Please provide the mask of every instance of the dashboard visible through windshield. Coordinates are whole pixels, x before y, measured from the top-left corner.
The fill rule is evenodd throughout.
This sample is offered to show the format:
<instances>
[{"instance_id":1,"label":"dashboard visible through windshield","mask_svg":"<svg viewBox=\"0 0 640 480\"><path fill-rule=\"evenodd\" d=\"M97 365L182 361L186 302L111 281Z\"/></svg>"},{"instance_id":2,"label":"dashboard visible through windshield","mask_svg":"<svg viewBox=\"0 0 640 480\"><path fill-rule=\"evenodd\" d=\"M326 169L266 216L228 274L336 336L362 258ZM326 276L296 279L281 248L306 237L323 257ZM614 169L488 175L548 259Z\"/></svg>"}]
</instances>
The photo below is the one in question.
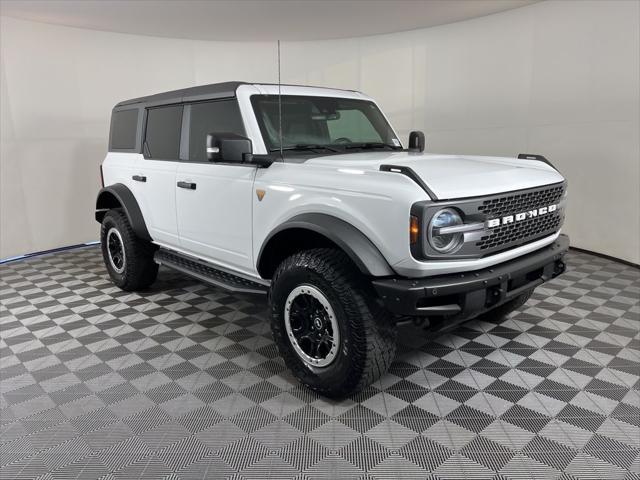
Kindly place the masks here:
<instances>
[{"instance_id":1,"label":"dashboard visible through windshield","mask_svg":"<svg viewBox=\"0 0 640 480\"><path fill-rule=\"evenodd\" d=\"M361 151L367 149L377 149L398 150L402 148L398 139L381 112L373 102L355 99L327 97L282 95L279 105L278 95L253 95L251 99L254 110L267 150L272 153L286 150L288 152L337 152L344 153Z\"/></svg>"}]
</instances>

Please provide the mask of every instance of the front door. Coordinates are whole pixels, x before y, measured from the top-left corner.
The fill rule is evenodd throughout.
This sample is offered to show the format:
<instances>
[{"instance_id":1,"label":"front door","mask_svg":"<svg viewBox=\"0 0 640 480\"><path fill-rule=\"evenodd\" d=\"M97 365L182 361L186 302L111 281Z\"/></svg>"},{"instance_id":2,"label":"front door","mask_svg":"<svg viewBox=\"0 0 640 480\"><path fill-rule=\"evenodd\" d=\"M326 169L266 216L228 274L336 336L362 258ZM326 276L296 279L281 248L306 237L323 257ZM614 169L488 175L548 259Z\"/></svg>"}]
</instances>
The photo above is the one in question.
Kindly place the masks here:
<instances>
[{"instance_id":1,"label":"front door","mask_svg":"<svg viewBox=\"0 0 640 480\"><path fill-rule=\"evenodd\" d=\"M181 163L178 168L177 177L178 186L176 194L178 228L182 250L221 265L252 274L252 193L256 168L238 165L228 165L196 163Z\"/></svg>"},{"instance_id":2,"label":"front door","mask_svg":"<svg viewBox=\"0 0 640 480\"><path fill-rule=\"evenodd\" d=\"M252 253L252 196L256 167L237 164L216 164L206 160L206 134L217 132L230 132L244 135L244 129L235 98L194 104L186 105L185 118L188 123L188 145L187 160L180 162L176 176L177 223L181 246L181 250L220 265L250 274L254 273Z\"/></svg>"}]
</instances>

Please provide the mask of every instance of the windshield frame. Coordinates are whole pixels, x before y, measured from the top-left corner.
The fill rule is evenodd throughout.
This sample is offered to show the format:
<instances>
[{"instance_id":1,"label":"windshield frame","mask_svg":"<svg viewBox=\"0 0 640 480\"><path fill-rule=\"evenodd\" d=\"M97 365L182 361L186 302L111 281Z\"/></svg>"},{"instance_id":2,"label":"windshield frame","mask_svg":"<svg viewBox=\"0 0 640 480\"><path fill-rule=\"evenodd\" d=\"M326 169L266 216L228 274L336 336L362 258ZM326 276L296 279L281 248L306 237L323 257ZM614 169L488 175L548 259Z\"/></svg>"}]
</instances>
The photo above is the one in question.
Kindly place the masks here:
<instances>
[{"instance_id":1,"label":"windshield frame","mask_svg":"<svg viewBox=\"0 0 640 480\"><path fill-rule=\"evenodd\" d=\"M305 144L283 144L283 155L317 155L321 153L327 155L358 153L376 148L382 148L399 151L404 149L398 135L383 112L374 101L368 98L347 97L330 95L308 95L297 93L295 94L283 94L281 98L324 98L334 100L338 102L345 101L357 102L372 106L379 116L380 123L386 130L386 134L391 139L386 142L367 142L356 141L341 143L332 143L320 144L316 142ZM280 150L280 143L272 138L264 122L263 113L258 102L261 98L270 97L277 100L278 94L257 93L249 95L249 102L260 132L262 141L268 154L278 154ZM378 134L382 135L372 120L367 116L372 126Z\"/></svg>"}]
</instances>

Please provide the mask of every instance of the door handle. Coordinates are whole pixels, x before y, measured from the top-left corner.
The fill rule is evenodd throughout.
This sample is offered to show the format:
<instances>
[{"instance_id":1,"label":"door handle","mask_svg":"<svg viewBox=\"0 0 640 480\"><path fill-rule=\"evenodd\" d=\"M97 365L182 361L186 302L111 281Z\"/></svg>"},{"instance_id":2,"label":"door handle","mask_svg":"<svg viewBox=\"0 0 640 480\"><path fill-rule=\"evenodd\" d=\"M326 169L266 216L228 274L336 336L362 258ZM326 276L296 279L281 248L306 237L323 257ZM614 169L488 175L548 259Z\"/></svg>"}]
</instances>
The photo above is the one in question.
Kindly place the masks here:
<instances>
[{"instance_id":1,"label":"door handle","mask_svg":"<svg viewBox=\"0 0 640 480\"><path fill-rule=\"evenodd\" d=\"M183 181L178 181L177 184L178 187L187 189L194 190L196 189L196 183Z\"/></svg>"},{"instance_id":2,"label":"door handle","mask_svg":"<svg viewBox=\"0 0 640 480\"><path fill-rule=\"evenodd\" d=\"M142 182L146 182L147 178L146 176L140 175L133 175L132 178L135 181Z\"/></svg>"}]
</instances>

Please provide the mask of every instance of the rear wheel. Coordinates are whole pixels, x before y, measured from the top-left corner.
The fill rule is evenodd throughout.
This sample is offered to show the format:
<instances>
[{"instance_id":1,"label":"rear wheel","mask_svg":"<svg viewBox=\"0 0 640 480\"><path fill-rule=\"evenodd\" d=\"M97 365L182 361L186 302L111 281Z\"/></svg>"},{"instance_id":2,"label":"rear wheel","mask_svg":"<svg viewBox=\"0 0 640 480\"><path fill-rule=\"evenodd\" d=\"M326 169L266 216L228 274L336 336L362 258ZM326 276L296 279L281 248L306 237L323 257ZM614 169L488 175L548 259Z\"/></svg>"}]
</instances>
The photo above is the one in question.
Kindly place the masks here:
<instances>
[{"instance_id":1,"label":"rear wheel","mask_svg":"<svg viewBox=\"0 0 640 480\"><path fill-rule=\"evenodd\" d=\"M143 289L151 285L157 278L158 266L153 259L155 249L154 245L141 239L136 236L125 214L119 208L108 211L103 219L101 227L101 243L103 258L108 272L114 284L124 290L130 291Z\"/></svg>"},{"instance_id":2,"label":"rear wheel","mask_svg":"<svg viewBox=\"0 0 640 480\"><path fill-rule=\"evenodd\" d=\"M276 271L272 280L270 295L273 336L282 357L289 368L302 383L323 395L334 397L344 397L363 389L379 378L387 369L394 358L396 342L396 328L394 320L379 302L371 286L342 251L330 249L315 249L295 254L283 261Z\"/></svg>"}]
</instances>

